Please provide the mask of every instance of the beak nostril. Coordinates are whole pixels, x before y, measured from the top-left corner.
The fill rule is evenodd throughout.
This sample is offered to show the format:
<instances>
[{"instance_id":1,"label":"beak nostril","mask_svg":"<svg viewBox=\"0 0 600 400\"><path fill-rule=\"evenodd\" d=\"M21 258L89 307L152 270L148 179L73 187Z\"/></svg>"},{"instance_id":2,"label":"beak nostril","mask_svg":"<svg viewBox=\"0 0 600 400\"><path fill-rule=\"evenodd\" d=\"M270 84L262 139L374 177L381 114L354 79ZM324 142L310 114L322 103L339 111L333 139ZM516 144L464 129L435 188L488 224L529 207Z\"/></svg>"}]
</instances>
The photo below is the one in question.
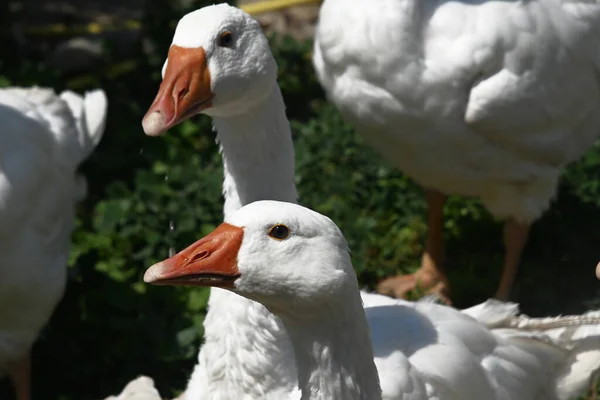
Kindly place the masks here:
<instances>
[{"instance_id":1,"label":"beak nostril","mask_svg":"<svg viewBox=\"0 0 600 400\"><path fill-rule=\"evenodd\" d=\"M183 88L179 91L178 96L178 97L181 101L182 100L188 95L189 91L189 89L187 88Z\"/></svg>"},{"instance_id":2,"label":"beak nostril","mask_svg":"<svg viewBox=\"0 0 600 400\"><path fill-rule=\"evenodd\" d=\"M210 252L206 250L204 250L192 256L190 261L193 262L201 260L209 256L210 254Z\"/></svg>"}]
</instances>

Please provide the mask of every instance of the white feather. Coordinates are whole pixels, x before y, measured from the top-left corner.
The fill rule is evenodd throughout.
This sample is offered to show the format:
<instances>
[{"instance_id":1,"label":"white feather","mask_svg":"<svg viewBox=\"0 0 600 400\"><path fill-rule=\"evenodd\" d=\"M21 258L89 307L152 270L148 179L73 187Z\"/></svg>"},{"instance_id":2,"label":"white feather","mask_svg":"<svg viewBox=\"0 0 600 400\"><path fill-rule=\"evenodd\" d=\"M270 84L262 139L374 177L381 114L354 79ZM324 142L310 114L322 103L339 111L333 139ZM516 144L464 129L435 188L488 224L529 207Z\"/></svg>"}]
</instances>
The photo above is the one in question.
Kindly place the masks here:
<instances>
[{"instance_id":1,"label":"white feather","mask_svg":"<svg viewBox=\"0 0 600 400\"><path fill-rule=\"evenodd\" d=\"M160 400L162 399L154 385L154 381L150 378L145 376L141 376L128 383L120 394L116 396L110 396L103 400Z\"/></svg>"}]
</instances>

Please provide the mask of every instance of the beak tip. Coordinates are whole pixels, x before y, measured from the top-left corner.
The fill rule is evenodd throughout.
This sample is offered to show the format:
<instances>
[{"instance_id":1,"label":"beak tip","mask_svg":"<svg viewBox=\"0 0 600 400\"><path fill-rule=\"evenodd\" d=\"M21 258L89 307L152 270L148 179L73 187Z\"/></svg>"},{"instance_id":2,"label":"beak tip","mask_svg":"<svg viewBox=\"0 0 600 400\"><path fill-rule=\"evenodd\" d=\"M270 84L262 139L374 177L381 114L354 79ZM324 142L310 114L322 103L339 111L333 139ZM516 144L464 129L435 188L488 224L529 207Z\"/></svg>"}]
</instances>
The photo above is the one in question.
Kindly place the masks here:
<instances>
[{"instance_id":1,"label":"beak tip","mask_svg":"<svg viewBox=\"0 0 600 400\"><path fill-rule=\"evenodd\" d=\"M157 110L146 115L142 121L142 126L144 131L146 135L151 136L158 136L165 132L166 123L166 119L163 113Z\"/></svg>"},{"instance_id":2,"label":"beak tip","mask_svg":"<svg viewBox=\"0 0 600 400\"><path fill-rule=\"evenodd\" d=\"M159 270L160 270L162 266L162 262L158 262L160 263L155 264L146 270L146 271L143 278L144 282L147 283L151 284L159 280Z\"/></svg>"}]
</instances>

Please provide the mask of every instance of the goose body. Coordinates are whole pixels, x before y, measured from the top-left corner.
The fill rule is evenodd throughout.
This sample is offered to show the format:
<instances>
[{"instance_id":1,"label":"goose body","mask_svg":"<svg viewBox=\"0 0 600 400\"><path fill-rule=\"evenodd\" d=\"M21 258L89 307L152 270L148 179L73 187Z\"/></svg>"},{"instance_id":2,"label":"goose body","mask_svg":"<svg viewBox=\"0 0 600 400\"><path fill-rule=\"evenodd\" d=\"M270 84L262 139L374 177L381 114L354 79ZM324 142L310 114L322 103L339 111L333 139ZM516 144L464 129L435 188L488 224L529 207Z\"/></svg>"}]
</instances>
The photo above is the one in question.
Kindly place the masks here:
<instances>
[{"instance_id":1,"label":"goose body","mask_svg":"<svg viewBox=\"0 0 600 400\"><path fill-rule=\"evenodd\" d=\"M107 99L101 90L89 92L82 97L72 92L64 92L57 96L52 89L36 88L6 88L0 90L0 207L0 253L2 260L0 267L0 341L0 372L9 373L15 384L18 400L28 400L29 351L40 331L49 319L65 289L70 237L75 221L74 204L85 197L86 191L85 178L77 173L77 168L95 148L103 133L106 115Z\"/></svg>"},{"instance_id":2,"label":"goose body","mask_svg":"<svg viewBox=\"0 0 600 400\"><path fill-rule=\"evenodd\" d=\"M506 257L503 276L496 296L504 301L508 298L530 224L542 215L555 195L561 168L581 156L596 139L600 131L600 51L600 2L571 0L495 1L466 1L450 2L406 0L326 0L322 6L315 38L313 62L319 79L329 98L381 154L427 190L430 235L419 278L431 280L430 285L443 280L442 210L446 194L478 197L494 216L507 221L505 227ZM414 279L399 279L379 289L400 296L415 286Z\"/></svg>"},{"instance_id":3,"label":"goose body","mask_svg":"<svg viewBox=\"0 0 600 400\"><path fill-rule=\"evenodd\" d=\"M296 204L271 201L257 201L233 213L213 232L174 256L149 268L144 277L146 282L165 285L214 286L227 289L263 304L281 319L288 332L295 355L302 400L381 399L377 369L372 360L385 352L388 369L379 372L379 378L387 379L384 374L394 375L395 386L383 388L385 398L420 400L464 400L473 399L508 400L566 400L578 395L588 387L591 374L600 367L600 311L586 315L542 320L516 317L516 305L492 301L462 312L453 308L431 303L396 300L385 302L382 295L378 306L364 308L346 242L336 225L326 217ZM260 349L247 356L261 357ZM581 372L582 365L590 369Z\"/></svg>"}]
</instances>

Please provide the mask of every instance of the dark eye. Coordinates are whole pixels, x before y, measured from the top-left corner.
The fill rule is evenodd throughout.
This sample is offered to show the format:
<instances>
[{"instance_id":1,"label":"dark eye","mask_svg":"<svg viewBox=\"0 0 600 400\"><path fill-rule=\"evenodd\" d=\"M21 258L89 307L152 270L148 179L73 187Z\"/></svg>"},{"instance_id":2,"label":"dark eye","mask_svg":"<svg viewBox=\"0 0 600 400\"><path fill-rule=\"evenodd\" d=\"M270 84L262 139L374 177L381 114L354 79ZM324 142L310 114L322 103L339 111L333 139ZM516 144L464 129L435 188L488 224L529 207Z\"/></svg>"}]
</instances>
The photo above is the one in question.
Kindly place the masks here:
<instances>
[{"instance_id":1,"label":"dark eye","mask_svg":"<svg viewBox=\"0 0 600 400\"><path fill-rule=\"evenodd\" d=\"M278 224L271 227L268 233L269 236L275 239L279 240L283 240L288 238L290 234L289 228L286 226L282 224Z\"/></svg>"},{"instance_id":2,"label":"dark eye","mask_svg":"<svg viewBox=\"0 0 600 400\"><path fill-rule=\"evenodd\" d=\"M218 45L222 47L230 47L233 41L233 36L231 32L227 31L220 35L218 41Z\"/></svg>"}]
</instances>

